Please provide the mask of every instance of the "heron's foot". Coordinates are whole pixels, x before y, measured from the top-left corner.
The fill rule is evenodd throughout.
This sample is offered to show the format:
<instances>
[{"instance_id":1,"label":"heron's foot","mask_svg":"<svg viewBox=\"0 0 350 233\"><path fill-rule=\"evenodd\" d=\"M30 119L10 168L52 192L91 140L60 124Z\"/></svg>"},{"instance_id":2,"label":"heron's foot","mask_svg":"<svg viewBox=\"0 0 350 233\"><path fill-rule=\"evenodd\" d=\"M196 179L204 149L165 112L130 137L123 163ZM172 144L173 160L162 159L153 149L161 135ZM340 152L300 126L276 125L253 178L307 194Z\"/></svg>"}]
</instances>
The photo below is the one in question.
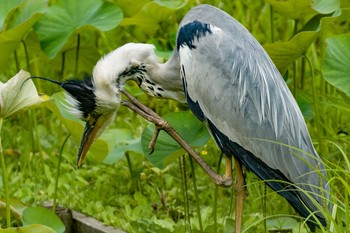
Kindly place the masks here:
<instances>
[{"instance_id":1,"label":"heron's foot","mask_svg":"<svg viewBox=\"0 0 350 233\"><path fill-rule=\"evenodd\" d=\"M161 129L157 127L156 127L152 138L150 142L148 147L150 151L149 155L150 153L151 155L154 151L154 148L159 135Z\"/></svg>"},{"instance_id":2,"label":"heron's foot","mask_svg":"<svg viewBox=\"0 0 350 233\"><path fill-rule=\"evenodd\" d=\"M149 144L150 154L154 153L154 148L159 135L160 131L163 130L167 132L171 131L175 131L166 120L165 120L150 108L147 107L140 102L126 91L123 88L121 91L130 101L130 102L125 100L121 103L125 106L126 106L146 119L151 122L155 124L155 131L151 140Z\"/></svg>"},{"instance_id":3,"label":"heron's foot","mask_svg":"<svg viewBox=\"0 0 350 233\"><path fill-rule=\"evenodd\" d=\"M122 103L125 107L126 106L146 119L151 122L157 125L161 125L163 124L165 120L161 118L158 114L154 112L151 108L147 107L140 102L134 97L128 93L128 92L123 89L121 89L121 93L125 95L130 101L126 100L123 100Z\"/></svg>"},{"instance_id":4,"label":"heron's foot","mask_svg":"<svg viewBox=\"0 0 350 233\"><path fill-rule=\"evenodd\" d=\"M216 173L218 175L215 181L212 177L212 179L216 185L227 188L227 187L231 187L233 183L232 172L232 157L225 157L225 173L224 175L220 175Z\"/></svg>"},{"instance_id":5,"label":"heron's foot","mask_svg":"<svg viewBox=\"0 0 350 233\"><path fill-rule=\"evenodd\" d=\"M154 148L156 144L156 142L158 138L160 131L163 130L162 126L156 125L154 133L152 138L150 142L148 147L150 151L150 155L151 154L154 152ZM163 125L166 124L168 124L165 120Z\"/></svg>"},{"instance_id":6,"label":"heron's foot","mask_svg":"<svg viewBox=\"0 0 350 233\"><path fill-rule=\"evenodd\" d=\"M232 184L232 157L226 157L226 167L225 174L221 175L215 172L197 153L189 144L182 139L182 138L169 123L152 110L141 103L134 97L129 94L129 93L122 89L121 93L125 95L129 100L123 100L122 104L138 114L147 120L155 124L156 128L153 136L149 146L151 153L153 152L156 141L159 135L160 130L164 130L166 132L176 141L182 146L190 156L196 160L196 161L204 170L209 176L215 184L224 187L230 187Z\"/></svg>"}]
</instances>

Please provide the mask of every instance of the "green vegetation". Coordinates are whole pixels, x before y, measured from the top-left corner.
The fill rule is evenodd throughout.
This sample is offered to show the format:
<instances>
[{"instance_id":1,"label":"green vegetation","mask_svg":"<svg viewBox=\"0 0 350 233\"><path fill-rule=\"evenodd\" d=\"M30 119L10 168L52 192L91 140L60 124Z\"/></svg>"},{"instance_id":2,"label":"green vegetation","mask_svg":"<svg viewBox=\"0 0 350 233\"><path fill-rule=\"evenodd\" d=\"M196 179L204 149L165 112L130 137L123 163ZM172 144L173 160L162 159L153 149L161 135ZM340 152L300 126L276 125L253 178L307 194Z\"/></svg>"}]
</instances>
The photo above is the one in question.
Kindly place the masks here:
<instances>
[{"instance_id":1,"label":"green vegetation","mask_svg":"<svg viewBox=\"0 0 350 233\"><path fill-rule=\"evenodd\" d=\"M75 157L84 125L65 111L62 103L64 96L55 85L34 79L38 92L46 94L39 98L31 80L20 89L21 82L11 79L22 69L34 76L41 76L59 80L82 78L91 72L94 65L102 55L128 42L155 43L159 57L165 59L169 57L174 46L178 24L189 9L200 3L209 3L226 11L248 28L268 52L281 72L297 100L306 120L315 146L327 166L332 193L329 200L335 205L331 212L325 212L330 227L319 232L347 232L350 227L350 209L349 204L350 184L350 69L350 3L345 0L286 0L246 1L142 0L138 1L126 0L53 0L48 2L41 0L1 0L0 5L0 132L1 178L0 222L2 227L28 225L22 228L24 232L62 232L62 227L55 217L49 220L53 225L45 226L35 220L50 216L37 207L48 201L86 213L110 225L132 232L232 232L234 228L234 189L217 188L198 166L164 136L160 142L166 146L157 148L157 154L150 155L142 149L149 141L151 126L147 122L122 106L114 123L93 146L84 166L78 170L75 164ZM266 232L273 229L291 229L295 232L307 232L303 222L283 198L269 189L252 174L246 173L248 196L246 200L243 219L245 232ZM134 96L161 115L167 114L168 119L176 124L184 119L196 127L186 139L197 146L199 153L214 167L220 170L221 161L220 152L204 130L187 112L187 106L168 100L160 100L149 97L142 93L135 84L130 83L127 88ZM22 80L29 75L22 73L16 77ZM2 232L15 232L12 228ZM10 203L12 208L6 208L6 203ZM22 97L29 102L20 102Z\"/></svg>"}]
</instances>

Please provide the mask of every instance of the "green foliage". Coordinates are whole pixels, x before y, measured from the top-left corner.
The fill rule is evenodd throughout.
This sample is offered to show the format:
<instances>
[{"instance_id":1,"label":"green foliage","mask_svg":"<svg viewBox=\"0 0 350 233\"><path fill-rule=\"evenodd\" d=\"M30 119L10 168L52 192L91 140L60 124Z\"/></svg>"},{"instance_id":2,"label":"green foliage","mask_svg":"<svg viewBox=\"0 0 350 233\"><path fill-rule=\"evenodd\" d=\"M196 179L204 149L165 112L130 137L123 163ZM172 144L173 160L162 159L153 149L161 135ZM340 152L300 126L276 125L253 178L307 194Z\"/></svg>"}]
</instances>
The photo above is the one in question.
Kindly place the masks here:
<instances>
[{"instance_id":1,"label":"green foliage","mask_svg":"<svg viewBox=\"0 0 350 233\"><path fill-rule=\"evenodd\" d=\"M17 221L21 221L22 216L23 212L28 206L19 200L15 199L9 199L10 207L11 205L10 211L12 219L13 218ZM4 211L6 208L6 200L0 199L0 216L4 218L6 218L6 211Z\"/></svg>"},{"instance_id":2,"label":"green foliage","mask_svg":"<svg viewBox=\"0 0 350 233\"><path fill-rule=\"evenodd\" d=\"M19 0L15 1L9 0L5 0L2 2L2 6L0 10L0 29L3 30L5 26L5 22L7 17L10 13L12 11L19 6L19 5L21 1Z\"/></svg>"},{"instance_id":3,"label":"green foliage","mask_svg":"<svg viewBox=\"0 0 350 233\"><path fill-rule=\"evenodd\" d=\"M271 232L273 230L278 231L276 230L283 231L288 231L298 228L299 223L294 218L288 217L277 217L275 218L271 218L267 219L266 223L267 227Z\"/></svg>"},{"instance_id":4,"label":"green foliage","mask_svg":"<svg viewBox=\"0 0 350 233\"><path fill-rule=\"evenodd\" d=\"M114 143L113 148L109 153L106 158L104 158L103 162L108 164L112 164L117 162L122 159L127 152L133 152L141 154L143 154L143 151L141 145L141 139L139 138L135 138L131 129L125 129L127 128L122 129L118 129L108 130L103 138L106 138L106 140L109 138L114 138L116 135Z\"/></svg>"},{"instance_id":5,"label":"green foliage","mask_svg":"<svg viewBox=\"0 0 350 233\"><path fill-rule=\"evenodd\" d=\"M288 41L284 42L278 42L271 44L265 45L264 48L268 53L271 58L281 73L285 73L285 72L292 63L304 55L310 45L314 42L317 37L317 32L306 31L305 32L301 32L296 35Z\"/></svg>"},{"instance_id":6,"label":"green foliage","mask_svg":"<svg viewBox=\"0 0 350 233\"><path fill-rule=\"evenodd\" d=\"M118 25L123 17L122 12L116 5L101 1L91 0L84 0L84 4L77 0L60 0L55 5L51 6L43 17L38 21L34 27L35 31L39 37L43 49L50 58L54 58L67 42L67 40L71 37L73 33L79 30L84 30L84 27L91 26L102 31L107 31L112 29Z\"/></svg>"},{"instance_id":7,"label":"green foliage","mask_svg":"<svg viewBox=\"0 0 350 233\"><path fill-rule=\"evenodd\" d=\"M11 206L9 193L8 186L8 181L7 168L5 160L2 146L2 142L1 131L4 119L8 118L24 110L32 107L41 103L42 99L39 97L35 87L31 80L28 81L27 85L22 85L30 75L26 71L21 71L9 80L4 84L0 81L0 159L2 174L2 183L4 187L5 199L5 208L1 205L2 209L5 209L6 223L7 227L10 227L11 214ZM12 211L13 212L17 213L16 211Z\"/></svg>"},{"instance_id":8,"label":"green foliage","mask_svg":"<svg viewBox=\"0 0 350 233\"><path fill-rule=\"evenodd\" d=\"M276 12L277 12L283 16L290 19L301 19L311 14L315 13L314 9L312 7L312 0L292 0L286 1L268 0L268 1L272 6Z\"/></svg>"},{"instance_id":9,"label":"green foliage","mask_svg":"<svg viewBox=\"0 0 350 233\"><path fill-rule=\"evenodd\" d=\"M161 25L160 22L163 22L169 19L169 15L171 15L175 13L177 9L182 8L187 2L183 0L178 0L176 1L151 1L144 5L141 10L130 18L125 18L122 23L123 26L136 25L146 32L150 36L154 35L156 31L160 29Z\"/></svg>"},{"instance_id":10,"label":"green foliage","mask_svg":"<svg viewBox=\"0 0 350 233\"><path fill-rule=\"evenodd\" d=\"M1 9L12 8L7 14L0 14L0 18L2 19L5 24L0 25L1 30L0 33L0 49L2 52L2 56L0 56L0 70L5 70L10 55L14 52L28 32L32 29L33 24L38 20L44 11L45 5L43 1L37 0L31 0L25 1L20 4L16 4L17 1L6 0L4 3L5 7L3 8L1 5Z\"/></svg>"},{"instance_id":11,"label":"green foliage","mask_svg":"<svg viewBox=\"0 0 350 233\"><path fill-rule=\"evenodd\" d=\"M319 34L322 29L322 21L325 19L333 19L339 15L340 6L338 1L330 1L325 0L313 2L314 1L292 0L284 2L273 0L269 0L270 3L274 8L278 12L285 17L295 20L294 31L292 38L287 41L273 43L263 46L281 73L284 74L285 72L291 64L304 55L312 43L314 43ZM312 16L303 26L300 30L297 28L299 22L309 18L311 16ZM333 15L329 17L331 12Z\"/></svg>"},{"instance_id":12,"label":"green foliage","mask_svg":"<svg viewBox=\"0 0 350 233\"><path fill-rule=\"evenodd\" d=\"M313 3L313 9L321 13L322 14L326 14L331 13L340 9L340 1L336 0L314 0Z\"/></svg>"},{"instance_id":13,"label":"green foliage","mask_svg":"<svg viewBox=\"0 0 350 233\"><path fill-rule=\"evenodd\" d=\"M24 210L22 215L23 221L23 225L25 226L33 224L40 224L45 225L55 230L56 233L62 233L66 230L64 225L57 215L56 216L53 212L46 208L40 207L30 207L25 209Z\"/></svg>"},{"instance_id":14,"label":"green foliage","mask_svg":"<svg viewBox=\"0 0 350 233\"><path fill-rule=\"evenodd\" d=\"M327 81L336 87L341 90L349 96L350 96L350 68L349 63L350 65L350 33L341 35L329 38L326 40L327 44L327 49L326 56L323 63L322 70L324 76Z\"/></svg>"},{"instance_id":15,"label":"green foliage","mask_svg":"<svg viewBox=\"0 0 350 233\"><path fill-rule=\"evenodd\" d=\"M92 71L94 65L102 55L127 42L153 43L157 46L157 55L168 58L174 46L179 22L189 9L198 3L208 3L221 8L243 23L263 45L285 78L302 109L316 147L327 164L332 192L329 199L334 206L331 212L324 211L330 224L326 232L346 232L349 227L350 217L349 196L350 113L349 80L349 2L336 0L240 1L205 1L115 0L109 1L27 0L23 1L3 0L0 4L0 80L4 83L21 69L27 70L33 75L49 77L54 79L81 78ZM114 123L93 145L86 164L79 171L75 166L75 157L84 124L68 113L62 103L64 96L56 87L45 82L35 81L38 90L50 96L49 100L33 111L19 111L2 121L1 140L4 149L2 154L7 165L9 194L29 205L36 206L54 198L57 185L57 202L61 205L87 213L109 225L115 226L130 232L202 232L232 232L234 225L234 189L215 188L203 171L196 165L193 171L187 159L177 159L185 152L166 135L161 133L153 154L149 155L148 145L154 131L154 127L121 106ZM268 230L293 228L293 232L306 232L305 228L291 209L285 200L269 189L265 190L264 184L251 174L247 173L248 194L243 219L245 232L263 232ZM219 152L211 139L207 144L208 135L204 127L188 112L182 112L188 107L171 101L158 101L143 94L135 84L129 83L127 87L130 92L148 106L167 118L184 138L191 143L211 166L217 166ZM42 224L16 228L9 228L0 232L54 232ZM21 214L24 209L10 199L11 210L13 227L22 224L15 216ZM22 87L24 91L2 96L0 102L16 93L27 96L34 85L29 82ZM61 162L61 174L57 183L55 179L57 163ZM60 160L60 150L68 134L72 135L65 146ZM3 213L0 217L0 224L4 225L5 218ZM6 100L7 106L17 109L17 105L11 104ZM196 184L190 179L185 178L196 176ZM199 199L195 194L193 186L197 187ZM4 181L0 186L1 191L5 189ZM215 196L219 201L214 209ZM203 222L200 227L198 214Z\"/></svg>"},{"instance_id":16,"label":"green foliage","mask_svg":"<svg viewBox=\"0 0 350 233\"><path fill-rule=\"evenodd\" d=\"M55 233L55 231L51 228L44 225L36 224L26 226L17 228L9 228L2 230L1 228L0 231L2 233Z\"/></svg>"}]
</instances>

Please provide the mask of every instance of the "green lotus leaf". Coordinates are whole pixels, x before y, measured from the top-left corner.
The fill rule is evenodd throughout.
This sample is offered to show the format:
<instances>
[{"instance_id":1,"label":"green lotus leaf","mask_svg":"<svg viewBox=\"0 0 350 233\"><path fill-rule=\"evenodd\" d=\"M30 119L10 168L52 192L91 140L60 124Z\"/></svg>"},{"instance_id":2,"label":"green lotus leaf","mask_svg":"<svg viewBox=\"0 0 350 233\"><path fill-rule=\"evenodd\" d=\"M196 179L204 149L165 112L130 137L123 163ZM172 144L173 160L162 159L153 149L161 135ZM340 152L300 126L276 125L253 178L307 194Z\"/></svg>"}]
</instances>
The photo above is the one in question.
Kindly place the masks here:
<instances>
[{"instance_id":1,"label":"green lotus leaf","mask_svg":"<svg viewBox=\"0 0 350 233\"><path fill-rule=\"evenodd\" d=\"M75 33L85 27L94 28L103 31L107 31L116 27L121 21L123 17L123 14L120 8L114 4L98 0L84 0L84 3L78 0L59 0L58 2L50 7L47 12L34 26L34 28L40 40L41 46L46 54L51 58L54 58L67 42L70 37Z\"/></svg>"},{"instance_id":2,"label":"green lotus leaf","mask_svg":"<svg viewBox=\"0 0 350 233\"><path fill-rule=\"evenodd\" d=\"M175 2L167 1L153 1L145 4L142 9L130 18L125 18L120 25L124 26L135 25L140 28L149 35L153 34L160 28L161 22L168 21L173 14L176 10L182 7L186 4L186 1L173 1Z\"/></svg>"},{"instance_id":3,"label":"green lotus leaf","mask_svg":"<svg viewBox=\"0 0 350 233\"><path fill-rule=\"evenodd\" d=\"M37 22L46 8L46 4L45 1L37 0L27 0L18 5L11 5L16 8L12 11L16 11L13 14L9 13L6 20L5 24L2 29L5 29L0 32L0 49L1 53L0 60L0 71L9 67L7 65L10 59L11 61L10 57L31 29L35 22ZM4 13L2 7L5 7L6 3L11 1L6 0L5 2L0 2L0 22L2 13ZM13 1L14 4L17 1ZM6 7L10 7L9 5Z\"/></svg>"},{"instance_id":4,"label":"green lotus leaf","mask_svg":"<svg viewBox=\"0 0 350 233\"><path fill-rule=\"evenodd\" d=\"M341 90L349 96L350 96L350 65L349 67L350 61L350 33L332 37L326 40L327 44L327 49L326 56L323 62L322 68L322 72L325 79L331 84Z\"/></svg>"},{"instance_id":5,"label":"green lotus leaf","mask_svg":"<svg viewBox=\"0 0 350 233\"><path fill-rule=\"evenodd\" d=\"M55 230L56 233L64 233L65 229L65 226L58 216L56 215L50 210L46 208L42 207L27 207L23 212L22 218L23 220L23 224L24 226L34 224L41 224L51 228Z\"/></svg>"},{"instance_id":6,"label":"green lotus leaf","mask_svg":"<svg viewBox=\"0 0 350 233\"><path fill-rule=\"evenodd\" d=\"M283 16L289 19L301 19L311 14L316 13L316 12L312 7L312 0L292 0L284 1L272 0L268 0L268 2L272 5L273 9L279 13Z\"/></svg>"},{"instance_id":7,"label":"green lotus leaf","mask_svg":"<svg viewBox=\"0 0 350 233\"><path fill-rule=\"evenodd\" d=\"M5 27L6 29L6 23L5 25L6 20L10 14L15 9L20 5L21 1L22 0L2 0L0 4L0 31L2 31Z\"/></svg>"}]
</instances>

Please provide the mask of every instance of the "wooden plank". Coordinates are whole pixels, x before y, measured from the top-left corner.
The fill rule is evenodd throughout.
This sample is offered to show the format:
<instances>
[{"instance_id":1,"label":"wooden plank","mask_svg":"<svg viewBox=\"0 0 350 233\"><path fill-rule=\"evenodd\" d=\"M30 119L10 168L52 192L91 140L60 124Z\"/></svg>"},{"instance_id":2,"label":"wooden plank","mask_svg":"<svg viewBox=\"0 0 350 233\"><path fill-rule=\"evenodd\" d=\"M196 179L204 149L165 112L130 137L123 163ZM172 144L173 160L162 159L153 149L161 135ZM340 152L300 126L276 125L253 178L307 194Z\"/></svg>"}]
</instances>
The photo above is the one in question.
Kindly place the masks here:
<instances>
[{"instance_id":1,"label":"wooden plank","mask_svg":"<svg viewBox=\"0 0 350 233\"><path fill-rule=\"evenodd\" d=\"M60 216L60 218L65 225L66 228L65 233L126 233L126 232L110 226L106 226L101 222L93 218L79 212L73 211L69 209L58 206L56 209L56 213L59 218ZM45 202L44 207L51 209L52 209L52 203L50 202Z\"/></svg>"},{"instance_id":2,"label":"wooden plank","mask_svg":"<svg viewBox=\"0 0 350 233\"><path fill-rule=\"evenodd\" d=\"M117 229L113 227L103 225L101 222L95 219L78 212L72 211L73 221L74 232L77 233L127 233L123 231L118 229Z\"/></svg>"}]
</instances>

